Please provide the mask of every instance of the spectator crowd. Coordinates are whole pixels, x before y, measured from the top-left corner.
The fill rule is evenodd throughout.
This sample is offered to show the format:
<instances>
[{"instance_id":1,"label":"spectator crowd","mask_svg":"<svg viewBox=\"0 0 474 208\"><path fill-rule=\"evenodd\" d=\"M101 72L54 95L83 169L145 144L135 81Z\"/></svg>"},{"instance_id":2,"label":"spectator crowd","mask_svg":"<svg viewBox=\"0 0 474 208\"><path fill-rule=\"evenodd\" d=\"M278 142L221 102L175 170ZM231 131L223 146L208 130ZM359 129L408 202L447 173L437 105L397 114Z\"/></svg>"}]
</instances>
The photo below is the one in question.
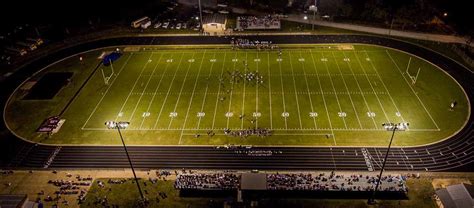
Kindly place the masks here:
<instances>
[{"instance_id":1,"label":"spectator crowd","mask_svg":"<svg viewBox=\"0 0 474 208\"><path fill-rule=\"evenodd\" d=\"M291 191L295 190L310 191L371 191L375 188L378 178L377 176L354 174L346 175L342 174L338 175L332 172L328 175L324 173L316 175L310 173L274 174L266 174L266 178L267 190L286 190ZM175 184L176 189L216 190L235 190L240 188L241 179L241 175L237 173L219 173L207 174L201 173L199 174L184 174L178 175ZM379 191L396 192L408 192L406 185L406 177L399 175L389 175L383 176L379 187Z\"/></svg>"},{"instance_id":2,"label":"spectator crowd","mask_svg":"<svg viewBox=\"0 0 474 208\"><path fill-rule=\"evenodd\" d=\"M237 17L237 29L243 30L246 29L280 29L281 27L281 22L279 16L275 15L266 15L264 16L241 16Z\"/></svg>"},{"instance_id":3,"label":"spectator crowd","mask_svg":"<svg viewBox=\"0 0 474 208\"><path fill-rule=\"evenodd\" d=\"M182 174L177 176L174 187L177 189L193 189L214 190L234 190L240 188L240 175L229 173L214 173L212 174Z\"/></svg>"}]
</instances>

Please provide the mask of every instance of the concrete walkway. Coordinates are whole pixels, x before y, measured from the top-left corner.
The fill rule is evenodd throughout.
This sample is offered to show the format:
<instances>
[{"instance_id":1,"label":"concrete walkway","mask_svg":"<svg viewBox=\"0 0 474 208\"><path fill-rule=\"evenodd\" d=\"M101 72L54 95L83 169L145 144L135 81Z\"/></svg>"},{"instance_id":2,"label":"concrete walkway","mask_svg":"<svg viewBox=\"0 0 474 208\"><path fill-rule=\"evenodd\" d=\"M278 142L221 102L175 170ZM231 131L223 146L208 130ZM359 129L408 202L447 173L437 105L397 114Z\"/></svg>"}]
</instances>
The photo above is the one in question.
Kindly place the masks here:
<instances>
[{"instance_id":1,"label":"concrete walkway","mask_svg":"<svg viewBox=\"0 0 474 208\"><path fill-rule=\"evenodd\" d=\"M466 38L452 35L444 35L427 33L411 32L407 31L391 30L390 29L373 27L357 25L344 23L340 23L318 20L312 20L312 15L308 15L308 20L304 20L304 15L297 15L293 14L284 20L302 23L312 24L329 27L344 29L362 32L372 33L382 35L389 35L416 39L433 41L440 42L453 43L457 43L466 44ZM474 42L469 45L474 46Z\"/></svg>"}]
</instances>

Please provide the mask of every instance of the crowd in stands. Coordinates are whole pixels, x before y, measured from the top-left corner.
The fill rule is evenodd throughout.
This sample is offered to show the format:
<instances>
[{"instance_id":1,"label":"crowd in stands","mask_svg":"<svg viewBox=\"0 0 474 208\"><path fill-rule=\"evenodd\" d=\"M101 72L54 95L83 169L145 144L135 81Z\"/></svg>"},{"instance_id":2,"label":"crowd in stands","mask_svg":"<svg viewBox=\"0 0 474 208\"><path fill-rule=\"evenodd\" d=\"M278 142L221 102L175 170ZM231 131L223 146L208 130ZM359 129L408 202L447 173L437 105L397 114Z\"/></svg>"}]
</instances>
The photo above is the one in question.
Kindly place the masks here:
<instances>
[{"instance_id":1,"label":"crowd in stands","mask_svg":"<svg viewBox=\"0 0 474 208\"><path fill-rule=\"evenodd\" d=\"M275 15L267 15L263 16L241 16L237 17L237 28L240 29L280 29L281 27L281 22L279 16Z\"/></svg>"},{"instance_id":2,"label":"crowd in stands","mask_svg":"<svg viewBox=\"0 0 474 208\"><path fill-rule=\"evenodd\" d=\"M180 189L190 189L223 190L234 190L240 188L240 175L229 173L215 173L211 174L184 174L178 175L174 185L175 188Z\"/></svg>"},{"instance_id":3,"label":"crowd in stands","mask_svg":"<svg viewBox=\"0 0 474 208\"><path fill-rule=\"evenodd\" d=\"M272 43L272 41L263 41L255 40L255 41L247 39L242 39L240 38L236 39L232 38L231 43L232 49L249 49L247 48L262 50L260 49L269 50L273 50L275 49L279 47L277 46Z\"/></svg>"},{"instance_id":4,"label":"crowd in stands","mask_svg":"<svg viewBox=\"0 0 474 208\"><path fill-rule=\"evenodd\" d=\"M372 191L375 187L378 179L376 176L356 174L346 175L337 175L333 172L328 175L322 173L318 175L313 175L309 173L289 174L266 174L266 178L267 190L284 190L323 191ZM232 190L240 188L240 174L223 173L205 174L179 174L175 183L175 188L180 189L215 190ZM383 176L379 187L379 191L401 192L407 192L408 190L405 184L406 177L398 175Z\"/></svg>"},{"instance_id":5,"label":"crowd in stands","mask_svg":"<svg viewBox=\"0 0 474 208\"><path fill-rule=\"evenodd\" d=\"M322 173L316 176L309 174L267 174L267 185L269 190L308 190L331 191L371 191L375 188L378 178L373 176L365 175L366 176L355 174L347 176L343 175L337 175L333 172L328 176ZM391 191L406 192L405 179L399 175L395 176L388 175L383 177L379 188L380 191Z\"/></svg>"},{"instance_id":6,"label":"crowd in stands","mask_svg":"<svg viewBox=\"0 0 474 208\"><path fill-rule=\"evenodd\" d=\"M246 129L242 130L232 131L229 129L225 129L224 132L225 135L236 137L246 138L246 137L254 135L260 137L265 137L270 136L272 135L272 131L268 129L264 128L253 128L251 129ZM254 120L250 121L253 123Z\"/></svg>"}]
</instances>

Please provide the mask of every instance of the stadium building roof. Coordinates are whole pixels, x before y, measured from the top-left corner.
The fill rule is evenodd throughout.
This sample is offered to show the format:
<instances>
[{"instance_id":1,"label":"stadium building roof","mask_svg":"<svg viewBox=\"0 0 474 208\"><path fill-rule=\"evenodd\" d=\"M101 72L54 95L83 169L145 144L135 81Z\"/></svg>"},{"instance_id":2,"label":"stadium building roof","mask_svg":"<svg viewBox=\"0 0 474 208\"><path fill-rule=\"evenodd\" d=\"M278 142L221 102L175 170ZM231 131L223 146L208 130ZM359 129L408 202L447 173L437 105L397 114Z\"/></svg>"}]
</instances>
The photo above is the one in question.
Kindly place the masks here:
<instances>
[{"instance_id":1,"label":"stadium building roof","mask_svg":"<svg viewBox=\"0 0 474 208\"><path fill-rule=\"evenodd\" d=\"M437 190L436 193L440 199L444 207L445 208L470 208L474 207L474 185L464 184L459 184L455 185L451 185L444 189Z\"/></svg>"},{"instance_id":2,"label":"stadium building roof","mask_svg":"<svg viewBox=\"0 0 474 208\"><path fill-rule=\"evenodd\" d=\"M203 24L225 24L226 22L226 15L220 14L211 14L203 17Z\"/></svg>"},{"instance_id":3,"label":"stadium building roof","mask_svg":"<svg viewBox=\"0 0 474 208\"><path fill-rule=\"evenodd\" d=\"M27 208L34 207L34 204L28 201L27 195L0 195L0 207L3 208L19 208L17 207Z\"/></svg>"},{"instance_id":4,"label":"stadium building roof","mask_svg":"<svg viewBox=\"0 0 474 208\"><path fill-rule=\"evenodd\" d=\"M241 177L241 189L244 190L266 190L267 188L267 183L266 177L267 175L263 173L243 173Z\"/></svg>"}]
</instances>

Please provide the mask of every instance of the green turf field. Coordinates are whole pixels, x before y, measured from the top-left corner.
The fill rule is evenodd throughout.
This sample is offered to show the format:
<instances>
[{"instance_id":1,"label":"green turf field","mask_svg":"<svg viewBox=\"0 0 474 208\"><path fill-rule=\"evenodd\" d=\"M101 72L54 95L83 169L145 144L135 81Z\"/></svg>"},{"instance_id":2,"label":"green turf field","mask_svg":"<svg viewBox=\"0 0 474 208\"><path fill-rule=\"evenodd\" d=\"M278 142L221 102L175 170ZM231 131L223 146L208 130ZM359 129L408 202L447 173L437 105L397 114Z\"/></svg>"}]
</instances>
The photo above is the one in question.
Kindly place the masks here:
<instances>
[{"instance_id":1,"label":"green turf field","mask_svg":"<svg viewBox=\"0 0 474 208\"><path fill-rule=\"evenodd\" d=\"M470 112L469 105L464 92L452 78L428 62L400 51L375 46L359 45L285 45L280 56L277 51L233 50L226 46L181 48L155 47L125 52L121 58L110 66L102 66L94 73L62 116L66 121L59 132L51 136L34 132L45 117L59 114L100 61L97 58L103 50L83 54L84 61L80 62L77 55L53 65L37 76L49 71L74 72L72 83L62 89L54 99L46 101L20 100L26 92L20 90L13 96L6 113L9 127L20 136L36 142L67 144L120 144L117 131L107 129L103 122L111 120L130 122L130 126L123 132L127 143L138 145L217 145L228 144L283 145L386 146L390 135L381 125L385 122L410 122L409 130L397 133L393 145L420 145L438 141L452 135L464 125ZM273 131L272 136L262 137L252 136L244 138L224 135L224 129L235 131L249 128L266 128ZM234 75L257 73L263 82L257 85L255 80L245 81ZM111 73L112 67L115 73L106 85L102 76ZM449 105L453 99L458 103L454 111L449 111ZM419 68L420 72L415 85L406 71L413 77L417 74ZM211 130L216 134L211 137L206 134Z\"/></svg>"}]
</instances>

